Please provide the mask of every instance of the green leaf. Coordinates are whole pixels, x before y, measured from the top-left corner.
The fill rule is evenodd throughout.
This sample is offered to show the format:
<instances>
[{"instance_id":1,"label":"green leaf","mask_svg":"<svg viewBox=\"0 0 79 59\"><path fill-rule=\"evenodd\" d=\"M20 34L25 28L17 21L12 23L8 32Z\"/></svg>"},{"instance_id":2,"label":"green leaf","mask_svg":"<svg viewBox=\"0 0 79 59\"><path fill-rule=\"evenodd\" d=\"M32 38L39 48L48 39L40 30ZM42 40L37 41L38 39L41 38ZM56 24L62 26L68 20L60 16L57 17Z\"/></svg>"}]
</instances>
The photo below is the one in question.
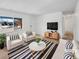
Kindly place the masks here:
<instances>
[{"instance_id":1,"label":"green leaf","mask_svg":"<svg viewBox=\"0 0 79 59\"><path fill-rule=\"evenodd\" d=\"M41 39L42 38L36 38L36 42L39 43Z\"/></svg>"}]
</instances>

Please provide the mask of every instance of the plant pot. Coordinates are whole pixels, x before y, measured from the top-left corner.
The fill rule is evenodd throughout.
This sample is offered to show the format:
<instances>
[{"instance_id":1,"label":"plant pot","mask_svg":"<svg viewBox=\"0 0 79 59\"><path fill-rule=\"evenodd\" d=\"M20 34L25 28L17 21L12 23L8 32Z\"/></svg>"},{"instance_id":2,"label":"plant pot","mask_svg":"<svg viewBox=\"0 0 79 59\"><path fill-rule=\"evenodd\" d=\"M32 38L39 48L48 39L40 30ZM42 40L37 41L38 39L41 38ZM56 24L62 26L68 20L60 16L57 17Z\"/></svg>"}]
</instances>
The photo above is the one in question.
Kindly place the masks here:
<instances>
[{"instance_id":1,"label":"plant pot","mask_svg":"<svg viewBox=\"0 0 79 59\"><path fill-rule=\"evenodd\" d=\"M4 43L0 44L0 49L3 49L4 47Z\"/></svg>"}]
</instances>

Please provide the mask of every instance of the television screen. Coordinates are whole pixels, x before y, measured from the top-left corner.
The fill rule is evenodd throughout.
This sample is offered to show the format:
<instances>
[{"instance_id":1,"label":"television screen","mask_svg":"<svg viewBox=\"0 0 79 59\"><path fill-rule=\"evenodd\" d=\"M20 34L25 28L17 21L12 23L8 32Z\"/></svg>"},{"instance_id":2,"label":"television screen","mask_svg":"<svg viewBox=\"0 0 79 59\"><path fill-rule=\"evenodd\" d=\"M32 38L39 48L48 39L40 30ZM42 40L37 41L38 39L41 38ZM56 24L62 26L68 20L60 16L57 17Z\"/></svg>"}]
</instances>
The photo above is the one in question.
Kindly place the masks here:
<instances>
[{"instance_id":1,"label":"television screen","mask_svg":"<svg viewBox=\"0 0 79 59\"><path fill-rule=\"evenodd\" d=\"M58 30L58 22L48 22L47 25L47 29L52 30Z\"/></svg>"}]
</instances>

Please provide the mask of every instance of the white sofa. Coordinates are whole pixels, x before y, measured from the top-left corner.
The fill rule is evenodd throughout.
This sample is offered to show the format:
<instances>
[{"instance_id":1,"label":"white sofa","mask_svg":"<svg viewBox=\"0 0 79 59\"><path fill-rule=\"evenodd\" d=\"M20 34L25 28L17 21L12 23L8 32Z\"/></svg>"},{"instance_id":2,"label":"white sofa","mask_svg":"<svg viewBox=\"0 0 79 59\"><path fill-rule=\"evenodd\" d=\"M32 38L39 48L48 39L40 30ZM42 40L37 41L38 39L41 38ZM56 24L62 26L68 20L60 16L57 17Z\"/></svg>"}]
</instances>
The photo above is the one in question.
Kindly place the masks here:
<instances>
[{"instance_id":1,"label":"white sofa","mask_svg":"<svg viewBox=\"0 0 79 59\"><path fill-rule=\"evenodd\" d=\"M36 35L35 32L32 32L32 35L29 35L29 36L25 33L19 34L17 35L16 33L14 34L11 33L11 35L8 35L6 38L6 42L7 50L9 50L13 48L22 44L24 44L24 42L26 42L36 37L34 36ZM17 38L18 35L19 38Z\"/></svg>"},{"instance_id":2,"label":"white sofa","mask_svg":"<svg viewBox=\"0 0 79 59\"><path fill-rule=\"evenodd\" d=\"M6 37L6 42L7 50L10 50L11 49L24 43L24 41L20 38L22 37L16 34L12 34L7 36Z\"/></svg>"},{"instance_id":3,"label":"white sofa","mask_svg":"<svg viewBox=\"0 0 79 59\"><path fill-rule=\"evenodd\" d=\"M75 53L75 59L79 59L79 41L75 40L73 40L73 45L74 45L73 49Z\"/></svg>"},{"instance_id":4,"label":"white sofa","mask_svg":"<svg viewBox=\"0 0 79 59\"><path fill-rule=\"evenodd\" d=\"M67 41L62 39L61 38L58 46L52 58L53 59L64 59L64 55L65 45Z\"/></svg>"},{"instance_id":5,"label":"white sofa","mask_svg":"<svg viewBox=\"0 0 79 59\"><path fill-rule=\"evenodd\" d=\"M69 41L62 39L60 39L59 44L52 58L53 59L64 59L64 56L66 52L69 52L65 50L67 49L65 49L66 47L66 43ZM73 59L73 58L74 57L70 58ZM69 51L70 51L70 50L69 49ZM67 58L66 57L66 59L67 59Z\"/></svg>"}]
</instances>

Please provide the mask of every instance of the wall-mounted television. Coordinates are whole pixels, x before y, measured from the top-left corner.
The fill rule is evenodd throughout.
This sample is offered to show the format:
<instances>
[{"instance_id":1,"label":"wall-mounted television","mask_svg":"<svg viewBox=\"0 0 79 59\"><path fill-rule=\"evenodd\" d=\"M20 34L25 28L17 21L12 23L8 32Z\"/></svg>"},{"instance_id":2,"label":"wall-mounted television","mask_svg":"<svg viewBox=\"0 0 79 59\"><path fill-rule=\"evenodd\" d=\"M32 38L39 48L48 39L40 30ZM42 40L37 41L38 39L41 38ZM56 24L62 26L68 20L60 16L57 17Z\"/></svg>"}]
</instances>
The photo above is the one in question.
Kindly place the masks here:
<instances>
[{"instance_id":1,"label":"wall-mounted television","mask_svg":"<svg viewBox=\"0 0 79 59\"><path fill-rule=\"evenodd\" d=\"M58 30L58 22L48 22L47 25L47 29L50 30Z\"/></svg>"}]
</instances>

